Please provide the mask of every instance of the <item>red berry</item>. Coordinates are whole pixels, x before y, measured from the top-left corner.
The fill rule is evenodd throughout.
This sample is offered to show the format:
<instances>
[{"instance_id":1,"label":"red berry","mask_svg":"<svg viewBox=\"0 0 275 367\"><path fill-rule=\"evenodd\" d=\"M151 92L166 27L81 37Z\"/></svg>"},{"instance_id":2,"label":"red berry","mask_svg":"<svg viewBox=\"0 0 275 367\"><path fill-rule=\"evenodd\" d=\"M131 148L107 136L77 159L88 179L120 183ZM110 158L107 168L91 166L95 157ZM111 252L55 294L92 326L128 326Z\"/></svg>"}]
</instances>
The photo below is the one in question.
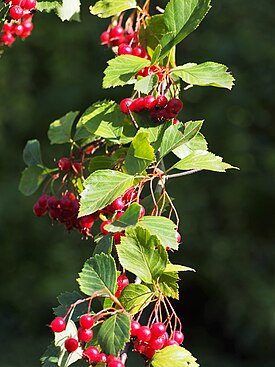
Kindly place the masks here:
<instances>
[{"instance_id":1,"label":"red berry","mask_svg":"<svg viewBox=\"0 0 275 367\"><path fill-rule=\"evenodd\" d=\"M115 357L114 355L110 354L107 358L107 362L108 364L114 361L121 361L120 357Z\"/></svg>"},{"instance_id":2,"label":"red berry","mask_svg":"<svg viewBox=\"0 0 275 367\"><path fill-rule=\"evenodd\" d=\"M147 54L146 50L142 47L140 46L138 46L134 48L132 52L133 55L139 57L144 58Z\"/></svg>"},{"instance_id":3,"label":"red berry","mask_svg":"<svg viewBox=\"0 0 275 367\"><path fill-rule=\"evenodd\" d=\"M152 338L149 343L150 343L150 346L155 350L159 350L163 348L164 342L163 338L161 337L157 337L159 338Z\"/></svg>"},{"instance_id":4,"label":"red berry","mask_svg":"<svg viewBox=\"0 0 275 367\"><path fill-rule=\"evenodd\" d=\"M131 323L131 331L130 329L131 336L137 336L137 332L140 328L141 326L139 322L134 320L132 320Z\"/></svg>"},{"instance_id":5,"label":"red berry","mask_svg":"<svg viewBox=\"0 0 275 367\"><path fill-rule=\"evenodd\" d=\"M61 158L57 163L58 168L62 171L66 171L71 169L71 160L67 158L63 157L65 158Z\"/></svg>"},{"instance_id":6,"label":"red berry","mask_svg":"<svg viewBox=\"0 0 275 367\"><path fill-rule=\"evenodd\" d=\"M172 340L176 341L179 345L180 344L183 342L184 338L184 336L182 332L180 331L177 331L173 332L172 336Z\"/></svg>"},{"instance_id":7,"label":"red berry","mask_svg":"<svg viewBox=\"0 0 275 367\"><path fill-rule=\"evenodd\" d=\"M16 20L18 20L22 18L24 14L24 12L21 6L17 5L15 5L11 7L9 12L10 12L11 19L12 18Z\"/></svg>"},{"instance_id":8,"label":"red berry","mask_svg":"<svg viewBox=\"0 0 275 367\"><path fill-rule=\"evenodd\" d=\"M99 350L95 347L91 346L92 347L88 347L85 351L84 349L83 356L84 357L86 357L88 359L89 363L97 362L98 357L100 353L99 354Z\"/></svg>"},{"instance_id":9,"label":"red berry","mask_svg":"<svg viewBox=\"0 0 275 367\"><path fill-rule=\"evenodd\" d=\"M48 199L48 200L47 204L49 209L56 209L59 205L59 199L55 196L50 196Z\"/></svg>"},{"instance_id":10,"label":"red berry","mask_svg":"<svg viewBox=\"0 0 275 367\"><path fill-rule=\"evenodd\" d=\"M172 98L167 104L167 110L170 115L176 115L182 110L183 106L183 104L181 100L176 98Z\"/></svg>"},{"instance_id":11,"label":"red berry","mask_svg":"<svg viewBox=\"0 0 275 367\"><path fill-rule=\"evenodd\" d=\"M85 342L86 343L90 341L93 337L93 331L90 329L83 328L79 328L78 331L78 337L81 342Z\"/></svg>"},{"instance_id":12,"label":"red berry","mask_svg":"<svg viewBox=\"0 0 275 367\"><path fill-rule=\"evenodd\" d=\"M23 9L30 10L31 10L35 8L36 6L36 0L25 0L24 5L21 5L25 8Z\"/></svg>"},{"instance_id":13,"label":"red berry","mask_svg":"<svg viewBox=\"0 0 275 367\"><path fill-rule=\"evenodd\" d=\"M158 323L154 323L151 327L151 331L152 333L155 337L159 337L163 335L166 331L166 327L163 323L159 322Z\"/></svg>"},{"instance_id":14,"label":"red berry","mask_svg":"<svg viewBox=\"0 0 275 367\"><path fill-rule=\"evenodd\" d=\"M173 125L179 124L181 122L179 120L175 119L173 119L172 122Z\"/></svg>"},{"instance_id":15,"label":"red berry","mask_svg":"<svg viewBox=\"0 0 275 367\"><path fill-rule=\"evenodd\" d=\"M18 24L14 26L13 31L17 36L21 36L24 31L24 26L23 28L22 24Z\"/></svg>"},{"instance_id":16,"label":"red berry","mask_svg":"<svg viewBox=\"0 0 275 367\"><path fill-rule=\"evenodd\" d=\"M110 220L105 220L107 221L103 221L100 226L100 229L101 233L105 235L111 233L105 229L105 226L112 223L112 221Z\"/></svg>"},{"instance_id":17,"label":"red berry","mask_svg":"<svg viewBox=\"0 0 275 367\"><path fill-rule=\"evenodd\" d=\"M33 29L33 23L30 21L25 21L20 24L23 26L25 32L31 32Z\"/></svg>"},{"instance_id":18,"label":"red berry","mask_svg":"<svg viewBox=\"0 0 275 367\"><path fill-rule=\"evenodd\" d=\"M141 326L137 331L137 338L142 341L144 342L148 342L151 338L151 332L149 328L150 327L145 326Z\"/></svg>"},{"instance_id":19,"label":"red berry","mask_svg":"<svg viewBox=\"0 0 275 367\"><path fill-rule=\"evenodd\" d=\"M12 45L15 40L15 37L10 33L5 33L1 35L1 39L0 39L3 44L7 46Z\"/></svg>"},{"instance_id":20,"label":"red berry","mask_svg":"<svg viewBox=\"0 0 275 367\"><path fill-rule=\"evenodd\" d=\"M46 214L47 210L47 208L45 208L41 206L40 206L39 202L36 202L33 207L33 211L35 215L35 216L40 217Z\"/></svg>"},{"instance_id":21,"label":"red berry","mask_svg":"<svg viewBox=\"0 0 275 367\"><path fill-rule=\"evenodd\" d=\"M112 206L115 211L119 211L123 209L125 205L125 202L123 200L121 196L118 197L118 198L114 200L112 204L111 204Z\"/></svg>"},{"instance_id":22,"label":"red berry","mask_svg":"<svg viewBox=\"0 0 275 367\"><path fill-rule=\"evenodd\" d=\"M108 367L125 367L125 365L120 361L119 361L113 360L115 361L111 361L108 365Z\"/></svg>"},{"instance_id":23,"label":"red berry","mask_svg":"<svg viewBox=\"0 0 275 367\"><path fill-rule=\"evenodd\" d=\"M12 6L13 5L21 5L19 6L24 7L25 1L27 0L11 0ZM10 0L8 1L6 2L10 2Z\"/></svg>"},{"instance_id":24,"label":"red berry","mask_svg":"<svg viewBox=\"0 0 275 367\"><path fill-rule=\"evenodd\" d=\"M75 162L73 164L72 162L72 167L73 171L77 174L80 174L83 167L81 163Z\"/></svg>"},{"instance_id":25,"label":"red berry","mask_svg":"<svg viewBox=\"0 0 275 367\"><path fill-rule=\"evenodd\" d=\"M46 208L47 208L48 203L48 199L51 197L46 194L44 194L39 198L38 202L41 207Z\"/></svg>"},{"instance_id":26,"label":"red berry","mask_svg":"<svg viewBox=\"0 0 275 367\"><path fill-rule=\"evenodd\" d=\"M118 38L123 35L124 35L124 28L121 26L115 26L115 27L111 29L110 34L110 39L117 38Z\"/></svg>"},{"instance_id":27,"label":"red berry","mask_svg":"<svg viewBox=\"0 0 275 367\"><path fill-rule=\"evenodd\" d=\"M126 54L131 55L132 53L132 47L124 43L122 44L120 44L118 48L118 55L128 55Z\"/></svg>"},{"instance_id":28,"label":"red berry","mask_svg":"<svg viewBox=\"0 0 275 367\"><path fill-rule=\"evenodd\" d=\"M157 96L157 101L156 106L159 107L165 107L167 105L168 101L166 97L164 96L159 96L158 98Z\"/></svg>"},{"instance_id":29,"label":"red berry","mask_svg":"<svg viewBox=\"0 0 275 367\"><path fill-rule=\"evenodd\" d=\"M113 236L115 244L117 244L117 245L121 243L121 237L125 236L126 235L120 232L115 232Z\"/></svg>"},{"instance_id":30,"label":"red berry","mask_svg":"<svg viewBox=\"0 0 275 367\"><path fill-rule=\"evenodd\" d=\"M145 356L149 359L152 359L155 354L155 350L153 348L148 345L147 344L144 352Z\"/></svg>"},{"instance_id":31,"label":"red berry","mask_svg":"<svg viewBox=\"0 0 275 367\"><path fill-rule=\"evenodd\" d=\"M98 363L106 363L107 361L107 355L103 353L101 353L98 355L97 362Z\"/></svg>"},{"instance_id":32,"label":"red berry","mask_svg":"<svg viewBox=\"0 0 275 367\"><path fill-rule=\"evenodd\" d=\"M51 322L50 326L53 332L58 333L64 331L66 328L66 322L64 318L60 317L57 317Z\"/></svg>"},{"instance_id":33,"label":"red berry","mask_svg":"<svg viewBox=\"0 0 275 367\"><path fill-rule=\"evenodd\" d=\"M124 201L127 203L129 203L133 201L137 196L137 193L135 187L130 187L132 188L127 189L122 196Z\"/></svg>"},{"instance_id":34,"label":"red berry","mask_svg":"<svg viewBox=\"0 0 275 367\"><path fill-rule=\"evenodd\" d=\"M8 32L12 31L13 27L13 23L4 23L3 28L2 26L2 31L7 32Z\"/></svg>"},{"instance_id":35,"label":"red berry","mask_svg":"<svg viewBox=\"0 0 275 367\"><path fill-rule=\"evenodd\" d=\"M87 329L89 329L93 327L94 323L94 318L90 315L86 314L81 316L79 321L82 328Z\"/></svg>"},{"instance_id":36,"label":"red berry","mask_svg":"<svg viewBox=\"0 0 275 367\"><path fill-rule=\"evenodd\" d=\"M174 346L172 345L177 346L180 345L174 340L168 340L164 342L164 347L170 346Z\"/></svg>"},{"instance_id":37,"label":"red berry","mask_svg":"<svg viewBox=\"0 0 275 367\"><path fill-rule=\"evenodd\" d=\"M145 213L145 208L142 206L141 206L139 219L142 219L140 218L144 217Z\"/></svg>"},{"instance_id":38,"label":"red berry","mask_svg":"<svg viewBox=\"0 0 275 367\"><path fill-rule=\"evenodd\" d=\"M131 106L131 110L138 112L140 112L144 110L144 98L138 98L134 100Z\"/></svg>"},{"instance_id":39,"label":"red berry","mask_svg":"<svg viewBox=\"0 0 275 367\"><path fill-rule=\"evenodd\" d=\"M123 274L121 274L117 279L118 290L119 289L121 292L129 283L129 279Z\"/></svg>"},{"instance_id":40,"label":"red berry","mask_svg":"<svg viewBox=\"0 0 275 367\"><path fill-rule=\"evenodd\" d=\"M91 229L95 221L95 219L93 215L89 215L84 217L79 218L79 223L81 227L87 229Z\"/></svg>"},{"instance_id":41,"label":"red berry","mask_svg":"<svg viewBox=\"0 0 275 367\"><path fill-rule=\"evenodd\" d=\"M72 338L68 338L65 342L65 349L69 352L75 352L73 351L77 350L78 346L78 341L76 339Z\"/></svg>"},{"instance_id":42,"label":"red berry","mask_svg":"<svg viewBox=\"0 0 275 367\"><path fill-rule=\"evenodd\" d=\"M133 105L133 100L129 98L127 98L123 99L120 103L120 108L123 113L128 114L128 110L127 105L131 111L132 110L131 107L132 103Z\"/></svg>"},{"instance_id":43,"label":"red berry","mask_svg":"<svg viewBox=\"0 0 275 367\"><path fill-rule=\"evenodd\" d=\"M103 45L108 44L110 39L110 35L109 31L106 31L102 33L100 37L101 43Z\"/></svg>"},{"instance_id":44,"label":"red berry","mask_svg":"<svg viewBox=\"0 0 275 367\"><path fill-rule=\"evenodd\" d=\"M60 200L59 202L61 209L66 210L71 210L73 207L73 203L68 196L64 195L63 195Z\"/></svg>"},{"instance_id":45,"label":"red berry","mask_svg":"<svg viewBox=\"0 0 275 367\"><path fill-rule=\"evenodd\" d=\"M154 108L155 104L156 106L157 100L153 95L149 95L144 98L144 108L146 108L150 110L150 109Z\"/></svg>"},{"instance_id":46,"label":"red berry","mask_svg":"<svg viewBox=\"0 0 275 367\"><path fill-rule=\"evenodd\" d=\"M176 235L177 242L180 243L181 239L181 236L179 232L177 232Z\"/></svg>"}]
</instances>

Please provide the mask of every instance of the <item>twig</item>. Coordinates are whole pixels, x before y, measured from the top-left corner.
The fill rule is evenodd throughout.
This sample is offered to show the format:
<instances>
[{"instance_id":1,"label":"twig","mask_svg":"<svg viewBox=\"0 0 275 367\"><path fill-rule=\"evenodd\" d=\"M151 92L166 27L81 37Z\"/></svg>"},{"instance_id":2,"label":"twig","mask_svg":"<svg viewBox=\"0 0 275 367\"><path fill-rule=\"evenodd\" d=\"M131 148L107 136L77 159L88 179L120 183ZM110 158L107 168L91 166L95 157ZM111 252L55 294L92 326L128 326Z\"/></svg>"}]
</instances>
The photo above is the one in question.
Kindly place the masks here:
<instances>
[{"instance_id":1,"label":"twig","mask_svg":"<svg viewBox=\"0 0 275 367\"><path fill-rule=\"evenodd\" d=\"M160 8L162 7L156 6L156 10L158 10L162 15L164 13L164 9Z\"/></svg>"},{"instance_id":2,"label":"twig","mask_svg":"<svg viewBox=\"0 0 275 367\"><path fill-rule=\"evenodd\" d=\"M128 110L129 116L130 114L131 121L132 121L134 125L137 130L139 129L139 127L133 115L131 110L130 109L128 104L126 102L126 106Z\"/></svg>"},{"instance_id":3,"label":"twig","mask_svg":"<svg viewBox=\"0 0 275 367\"><path fill-rule=\"evenodd\" d=\"M202 171L202 169L193 169L195 170L191 170L175 174L167 175L162 176L167 180L172 178L176 178L189 175L194 174L198 172Z\"/></svg>"}]
</instances>

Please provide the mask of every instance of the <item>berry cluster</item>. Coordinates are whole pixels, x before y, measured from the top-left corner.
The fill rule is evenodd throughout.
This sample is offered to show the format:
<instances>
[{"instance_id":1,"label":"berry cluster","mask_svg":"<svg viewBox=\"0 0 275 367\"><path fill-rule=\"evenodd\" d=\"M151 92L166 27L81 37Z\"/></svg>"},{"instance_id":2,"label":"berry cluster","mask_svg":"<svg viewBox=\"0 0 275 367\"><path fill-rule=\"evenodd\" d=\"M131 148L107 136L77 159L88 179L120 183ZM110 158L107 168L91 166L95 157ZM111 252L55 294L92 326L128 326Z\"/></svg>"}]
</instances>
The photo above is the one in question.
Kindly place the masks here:
<instances>
[{"instance_id":1,"label":"berry cluster","mask_svg":"<svg viewBox=\"0 0 275 367\"><path fill-rule=\"evenodd\" d=\"M91 315L87 314L81 316L79 320L80 327L78 329L78 339L72 337L65 340L64 345L66 350L70 353L74 352L81 346L83 350L83 358L88 360L89 364L94 365L98 363L107 363L108 367L124 367L124 365L121 361L120 357L116 357L112 355L107 356L105 353L101 353L97 347L91 346L85 348L85 344L91 341L93 337L93 333L92 328L94 326L95 320ZM60 317L56 317L51 323L50 326L53 332L58 333L63 332L66 328L66 322L64 318Z\"/></svg>"},{"instance_id":2,"label":"berry cluster","mask_svg":"<svg viewBox=\"0 0 275 367\"><path fill-rule=\"evenodd\" d=\"M112 47L119 46L123 44L128 45L132 43L134 39L135 35L135 34L132 29L128 31L125 30L121 25L117 25L106 31L102 33L100 37L101 43L103 45L107 45L108 47Z\"/></svg>"},{"instance_id":3,"label":"berry cluster","mask_svg":"<svg viewBox=\"0 0 275 367\"><path fill-rule=\"evenodd\" d=\"M166 347L173 345L179 345L184 341L184 336L181 331L175 331L169 336L166 330L166 326L161 322L153 323L151 327L145 326L141 326L139 322L132 320L131 325L131 335L134 345L134 349L148 359L152 359L156 351L160 350Z\"/></svg>"},{"instance_id":4,"label":"berry cluster","mask_svg":"<svg viewBox=\"0 0 275 367\"><path fill-rule=\"evenodd\" d=\"M28 37L31 33L33 28L32 17L36 7L36 0L6 0L7 3L9 3L9 18L2 27L0 39L3 45L9 46L13 44L17 36L23 39Z\"/></svg>"},{"instance_id":5,"label":"berry cluster","mask_svg":"<svg viewBox=\"0 0 275 367\"><path fill-rule=\"evenodd\" d=\"M81 171L83 167L81 163L80 162L76 162L69 158L65 157L62 158L57 161L57 165L60 171L72 171L76 174L79 174Z\"/></svg>"},{"instance_id":6,"label":"berry cluster","mask_svg":"<svg viewBox=\"0 0 275 367\"><path fill-rule=\"evenodd\" d=\"M175 119L178 114L183 108L183 104L181 100L177 98L173 98L168 101L167 97L163 95L156 97L152 95L149 95L144 98L140 97L134 100L127 98L123 99L120 104L120 108L122 112L126 114L129 113L129 110L133 112L142 112L149 109L151 119L155 122L161 122L166 121L171 119Z\"/></svg>"},{"instance_id":7,"label":"berry cluster","mask_svg":"<svg viewBox=\"0 0 275 367\"><path fill-rule=\"evenodd\" d=\"M55 220L64 225L67 230L77 229L81 233L85 235L89 235L89 232L98 216L99 215L89 215L78 219L79 201L72 192L64 192L59 200L57 196L51 196L44 194L38 199L33 208L34 214L38 217L45 216L48 212L50 219Z\"/></svg>"}]
</instances>

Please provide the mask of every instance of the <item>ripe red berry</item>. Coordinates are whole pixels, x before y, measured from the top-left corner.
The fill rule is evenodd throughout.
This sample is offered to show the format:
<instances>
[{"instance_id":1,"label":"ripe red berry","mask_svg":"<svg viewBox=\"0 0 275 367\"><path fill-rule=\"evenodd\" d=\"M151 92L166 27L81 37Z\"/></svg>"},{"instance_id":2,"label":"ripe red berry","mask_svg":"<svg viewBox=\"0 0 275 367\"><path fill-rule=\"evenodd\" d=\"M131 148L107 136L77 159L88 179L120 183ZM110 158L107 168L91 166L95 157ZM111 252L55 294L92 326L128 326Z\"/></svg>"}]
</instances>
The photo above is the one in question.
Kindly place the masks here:
<instances>
[{"instance_id":1,"label":"ripe red berry","mask_svg":"<svg viewBox=\"0 0 275 367\"><path fill-rule=\"evenodd\" d=\"M106 31L102 33L100 37L101 43L103 45L108 44L110 39L110 32L108 31Z\"/></svg>"},{"instance_id":2,"label":"ripe red berry","mask_svg":"<svg viewBox=\"0 0 275 367\"><path fill-rule=\"evenodd\" d=\"M138 46L134 48L132 52L133 55L139 57L144 58L147 54L146 50L141 46Z\"/></svg>"},{"instance_id":3,"label":"ripe red berry","mask_svg":"<svg viewBox=\"0 0 275 367\"><path fill-rule=\"evenodd\" d=\"M121 26L115 26L115 27L111 29L110 34L110 39L118 38L122 36L123 34L124 36L124 28Z\"/></svg>"},{"instance_id":4,"label":"ripe red berry","mask_svg":"<svg viewBox=\"0 0 275 367\"><path fill-rule=\"evenodd\" d=\"M63 158L61 158L57 163L58 168L62 171L66 171L71 169L71 160L65 157Z\"/></svg>"},{"instance_id":5,"label":"ripe red berry","mask_svg":"<svg viewBox=\"0 0 275 367\"><path fill-rule=\"evenodd\" d=\"M129 283L129 280L126 275L122 274L117 278L117 282L118 288L121 292Z\"/></svg>"},{"instance_id":6,"label":"ripe red berry","mask_svg":"<svg viewBox=\"0 0 275 367\"><path fill-rule=\"evenodd\" d=\"M159 107L165 107L167 105L168 101L166 97L164 96L161 96L157 97L157 99L156 106Z\"/></svg>"},{"instance_id":7,"label":"ripe red berry","mask_svg":"<svg viewBox=\"0 0 275 367\"><path fill-rule=\"evenodd\" d=\"M177 119L173 119L172 122L173 125L179 124L181 122Z\"/></svg>"},{"instance_id":8,"label":"ripe red berry","mask_svg":"<svg viewBox=\"0 0 275 367\"><path fill-rule=\"evenodd\" d=\"M108 365L108 367L125 367L125 365L120 361L115 360L111 361Z\"/></svg>"},{"instance_id":9,"label":"ripe red berry","mask_svg":"<svg viewBox=\"0 0 275 367\"><path fill-rule=\"evenodd\" d=\"M159 338L152 338L149 343L150 343L150 346L155 350L159 350L163 348L164 342L163 338L161 337L157 337Z\"/></svg>"},{"instance_id":10,"label":"ripe red berry","mask_svg":"<svg viewBox=\"0 0 275 367\"><path fill-rule=\"evenodd\" d=\"M68 196L64 195L63 195L60 200L59 202L59 206L60 204L61 209L66 210L71 210L73 207L73 202Z\"/></svg>"},{"instance_id":11,"label":"ripe red berry","mask_svg":"<svg viewBox=\"0 0 275 367\"><path fill-rule=\"evenodd\" d=\"M145 213L145 208L142 206L141 206L139 219L142 219L140 218L144 217Z\"/></svg>"},{"instance_id":12,"label":"ripe red berry","mask_svg":"<svg viewBox=\"0 0 275 367\"><path fill-rule=\"evenodd\" d=\"M150 109L154 108L155 104L156 106L157 100L153 95L149 95L144 98L144 108L146 108L150 110Z\"/></svg>"},{"instance_id":13,"label":"ripe red berry","mask_svg":"<svg viewBox=\"0 0 275 367\"><path fill-rule=\"evenodd\" d=\"M25 0L24 5L21 5L25 8L23 9L30 10L31 10L35 8L36 6L36 0Z\"/></svg>"},{"instance_id":14,"label":"ripe red berry","mask_svg":"<svg viewBox=\"0 0 275 367\"><path fill-rule=\"evenodd\" d=\"M1 41L4 45L8 46L12 45L15 40L15 38L12 34L8 32L9 33L6 33L2 34L0 39Z\"/></svg>"},{"instance_id":15,"label":"ripe red berry","mask_svg":"<svg viewBox=\"0 0 275 367\"><path fill-rule=\"evenodd\" d=\"M89 215L84 217L79 218L79 223L82 228L87 229L91 229L95 221L95 219L93 215Z\"/></svg>"},{"instance_id":16,"label":"ripe red berry","mask_svg":"<svg viewBox=\"0 0 275 367\"><path fill-rule=\"evenodd\" d=\"M179 232L177 232L176 235L177 242L180 243L181 239L181 236Z\"/></svg>"},{"instance_id":17,"label":"ripe red berry","mask_svg":"<svg viewBox=\"0 0 275 367\"><path fill-rule=\"evenodd\" d=\"M120 103L120 108L123 113L128 114L128 108L132 110L131 107L133 103L133 100L129 98L127 98L123 99ZM127 105L128 107L127 109Z\"/></svg>"},{"instance_id":18,"label":"ripe red berry","mask_svg":"<svg viewBox=\"0 0 275 367\"><path fill-rule=\"evenodd\" d=\"M118 198L113 201L111 205L112 205L112 206L115 211L119 211L124 209L125 203L121 196L118 197Z\"/></svg>"},{"instance_id":19,"label":"ripe red berry","mask_svg":"<svg viewBox=\"0 0 275 367\"><path fill-rule=\"evenodd\" d=\"M17 36L21 36L24 31L24 28L22 24L18 24L14 26L13 31Z\"/></svg>"},{"instance_id":20,"label":"ripe red berry","mask_svg":"<svg viewBox=\"0 0 275 367\"><path fill-rule=\"evenodd\" d=\"M12 19L17 20L21 19L23 17L24 13L24 12L21 6L17 5L15 5L11 7L9 13L10 11L10 15Z\"/></svg>"},{"instance_id":21,"label":"ripe red berry","mask_svg":"<svg viewBox=\"0 0 275 367\"><path fill-rule=\"evenodd\" d=\"M94 323L94 318L90 315L86 314L81 316L79 321L82 328L87 329L89 329L93 327Z\"/></svg>"},{"instance_id":22,"label":"ripe red berry","mask_svg":"<svg viewBox=\"0 0 275 367\"><path fill-rule=\"evenodd\" d=\"M112 221L110 220L105 220L107 221L103 221L100 226L100 229L101 233L105 235L111 233L105 229L105 226L112 223Z\"/></svg>"},{"instance_id":23,"label":"ripe red berry","mask_svg":"<svg viewBox=\"0 0 275 367\"><path fill-rule=\"evenodd\" d=\"M166 327L163 323L159 322L158 323L154 323L151 327L151 331L152 333L155 337L159 337L163 335L166 331Z\"/></svg>"},{"instance_id":24,"label":"ripe red berry","mask_svg":"<svg viewBox=\"0 0 275 367\"><path fill-rule=\"evenodd\" d=\"M132 320L131 323L131 328L130 330L131 336L137 336L137 332L140 328L141 326L139 322L134 320Z\"/></svg>"},{"instance_id":25,"label":"ripe red berry","mask_svg":"<svg viewBox=\"0 0 275 367\"><path fill-rule=\"evenodd\" d=\"M181 100L176 98L172 98L167 104L167 110L170 115L176 115L182 110L183 106L183 104Z\"/></svg>"},{"instance_id":26,"label":"ripe red berry","mask_svg":"<svg viewBox=\"0 0 275 367\"><path fill-rule=\"evenodd\" d=\"M95 347L91 346L92 347L88 347L83 353L83 357L87 358L89 362L90 363L97 362L98 357L100 353L99 354L99 350Z\"/></svg>"},{"instance_id":27,"label":"ripe red berry","mask_svg":"<svg viewBox=\"0 0 275 367\"><path fill-rule=\"evenodd\" d=\"M78 341L74 338L68 338L65 342L65 349L69 352L75 352L73 351L77 350L78 346Z\"/></svg>"},{"instance_id":28,"label":"ripe red berry","mask_svg":"<svg viewBox=\"0 0 275 367\"><path fill-rule=\"evenodd\" d=\"M106 363L107 361L107 355L103 353L101 353L98 355L97 362L98 363Z\"/></svg>"},{"instance_id":29,"label":"ripe red berry","mask_svg":"<svg viewBox=\"0 0 275 367\"><path fill-rule=\"evenodd\" d=\"M142 341L144 342L148 342L151 338L151 332L149 328L150 327L145 326L141 326L137 331L137 338Z\"/></svg>"},{"instance_id":30,"label":"ripe red berry","mask_svg":"<svg viewBox=\"0 0 275 367\"><path fill-rule=\"evenodd\" d=\"M138 112L140 112L144 110L144 98L140 97L140 98L135 99L132 104L131 106L131 110Z\"/></svg>"},{"instance_id":31,"label":"ripe red berry","mask_svg":"<svg viewBox=\"0 0 275 367\"><path fill-rule=\"evenodd\" d=\"M78 331L78 337L81 342L85 342L86 343L90 341L93 337L93 331L90 329L83 328L79 328Z\"/></svg>"},{"instance_id":32,"label":"ripe red berry","mask_svg":"<svg viewBox=\"0 0 275 367\"><path fill-rule=\"evenodd\" d=\"M14 5L20 5L21 7L25 7L24 6L26 0L6 0L6 2L11 2L13 6Z\"/></svg>"},{"instance_id":33,"label":"ripe red berry","mask_svg":"<svg viewBox=\"0 0 275 367\"><path fill-rule=\"evenodd\" d=\"M64 318L60 317L57 317L51 322L50 326L53 332L58 333L64 331L66 328L66 322Z\"/></svg>"},{"instance_id":34,"label":"ripe red berry","mask_svg":"<svg viewBox=\"0 0 275 367\"><path fill-rule=\"evenodd\" d=\"M144 353L145 355L148 359L152 359L155 354L155 350L151 347L148 345L146 345Z\"/></svg>"},{"instance_id":35,"label":"ripe red berry","mask_svg":"<svg viewBox=\"0 0 275 367\"><path fill-rule=\"evenodd\" d=\"M172 336L172 340L176 341L179 345L180 344L183 342L184 338L184 336L182 332L180 331L177 331L173 332Z\"/></svg>"},{"instance_id":36,"label":"ripe red berry","mask_svg":"<svg viewBox=\"0 0 275 367\"><path fill-rule=\"evenodd\" d=\"M59 205L59 199L55 196L50 196L48 199L48 200L47 204L49 209L54 209L58 207Z\"/></svg>"},{"instance_id":37,"label":"ripe red berry","mask_svg":"<svg viewBox=\"0 0 275 367\"><path fill-rule=\"evenodd\" d=\"M164 342L164 347L170 346L174 346L172 345L177 346L180 345L174 340L168 340Z\"/></svg>"},{"instance_id":38,"label":"ripe red berry","mask_svg":"<svg viewBox=\"0 0 275 367\"><path fill-rule=\"evenodd\" d=\"M2 31L7 32L8 32L12 31L13 27L13 23L4 23L3 28L2 26Z\"/></svg>"},{"instance_id":39,"label":"ripe red berry","mask_svg":"<svg viewBox=\"0 0 275 367\"><path fill-rule=\"evenodd\" d=\"M35 215L35 216L39 217L44 216L47 212L47 207L43 207L38 203L40 202L36 202L33 207L33 211Z\"/></svg>"},{"instance_id":40,"label":"ripe red berry","mask_svg":"<svg viewBox=\"0 0 275 367\"><path fill-rule=\"evenodd\" d=\"M120 44L118 48L118 55L128 55L126 54L131 55L132 53L132 47L127 44L123 43L124 44Z\"/></svg>"}]
</instances>

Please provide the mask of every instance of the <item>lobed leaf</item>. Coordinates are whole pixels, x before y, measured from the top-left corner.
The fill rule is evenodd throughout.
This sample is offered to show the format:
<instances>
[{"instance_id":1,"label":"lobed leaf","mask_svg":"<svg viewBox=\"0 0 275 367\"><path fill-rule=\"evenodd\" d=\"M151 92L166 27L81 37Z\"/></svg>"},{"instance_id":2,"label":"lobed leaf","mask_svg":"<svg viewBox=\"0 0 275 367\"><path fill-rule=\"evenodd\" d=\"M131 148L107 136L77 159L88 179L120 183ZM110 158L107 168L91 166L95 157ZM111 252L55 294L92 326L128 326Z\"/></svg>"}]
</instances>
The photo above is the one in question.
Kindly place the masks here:
<instances>
[{"instance_id":1,"label":"lobed leaf","mask_svg":"<svg viewBox=\"0 0 275 367\"><path fill-rule=\"evenodd\" d=\"M98 210L103 208L110 204L114 200L123 193L134 184L134 176L127 175L118 171L110 170L98 170L90 175L84 182L84 190L81 194L80 205L79 217L91 214Z\"/></svg>"},{"instance_id":2,"label":"lobed leaf","mask_svg":"<svg viewBox=\"0 0 275 367\"><path fill-rule=\"evenodd\" d=\"M161 276L158 281L158 285L162 293L168 297L171 297L175 299L179 299L179 287L178 283L179 279L179 276L177 272L169 272L165 271Z\"/></svg>"},{"instance_id":3,"label":"lobed leaf","mask_svg":"<svg viewBox=\"0 0 275 367\"><path fill-rule=\"evenodd\" d=\"M130 318L127 314L121 313L116 313L116 314L108 318L102 325L97 336L100 345L104 352L109 355L111 354L117 356L122 349L124 348L125 344L129 341L130 337Z\"/></svg>"},{"instance_id":4,"label":"lobed leaf","mask_svg":"<svg viewBox=\"0 0 275 367\"><path fill-rule=\"evenodd\" d=\"M119 300L126 311L133 315L137 313L147 306L152 298L154 294L153 293L147 286L140 284L129 284L129 285L125 287L119 299Z\"/></svg>"},{"instance_id":5,"label":"lobed leaf","mask_svg":"<svg viewBox=\"0 0 275 367\"><path fill-rule=\"evenodd\" d=\"M116 289L116 267L115 262L112 256L101 253L94 256L86 261L82 270L77 280L80 286L80 290L85 294L90 296L97 292L102 291L101 295L104 297L108 297L110 294L114 294Z\"/></svg>"},{"instance_id":6,"label":"lobed leaf","mask_svg":"<svg viewBox=\"0 0 275 367\"><path fill-rule=\"evenodd\" d=\"M228 70L227 66L218 63L212 62L206 62L198 65L196 64L188 64L181 66L172 69L173 75L176 75L182 79L186 83L191 85L206 86L210 86L222 88L226 88L231 90L234 84L234 77L226 70Z\"/></svg>"},{"instance_id":7,"label":"lobed leaf","mask_svg":"<svg viewBox=\"0 0 275 367\"><path fill-rule=\"evenodd\" d=\"M101 0L96 2L95 6L90 6L90 12L94 15L96 15L101 18L107 18L127 10L130 9L136 8L137 5L135 0Z\"/></svg>"},{"instance_id":8,"label":"lobed leaf","mask_svg":"<svg viewBox=\"0 0 275 367\"><path fill-rule=\"evenodd\" d=\"M154 367L199 367L199 363L196 363L196 358L194 358L190 352L184 348L179 346L169 346L157 352L156 353L152 359L151 365Z\"/></svg>"}]
</instances>

